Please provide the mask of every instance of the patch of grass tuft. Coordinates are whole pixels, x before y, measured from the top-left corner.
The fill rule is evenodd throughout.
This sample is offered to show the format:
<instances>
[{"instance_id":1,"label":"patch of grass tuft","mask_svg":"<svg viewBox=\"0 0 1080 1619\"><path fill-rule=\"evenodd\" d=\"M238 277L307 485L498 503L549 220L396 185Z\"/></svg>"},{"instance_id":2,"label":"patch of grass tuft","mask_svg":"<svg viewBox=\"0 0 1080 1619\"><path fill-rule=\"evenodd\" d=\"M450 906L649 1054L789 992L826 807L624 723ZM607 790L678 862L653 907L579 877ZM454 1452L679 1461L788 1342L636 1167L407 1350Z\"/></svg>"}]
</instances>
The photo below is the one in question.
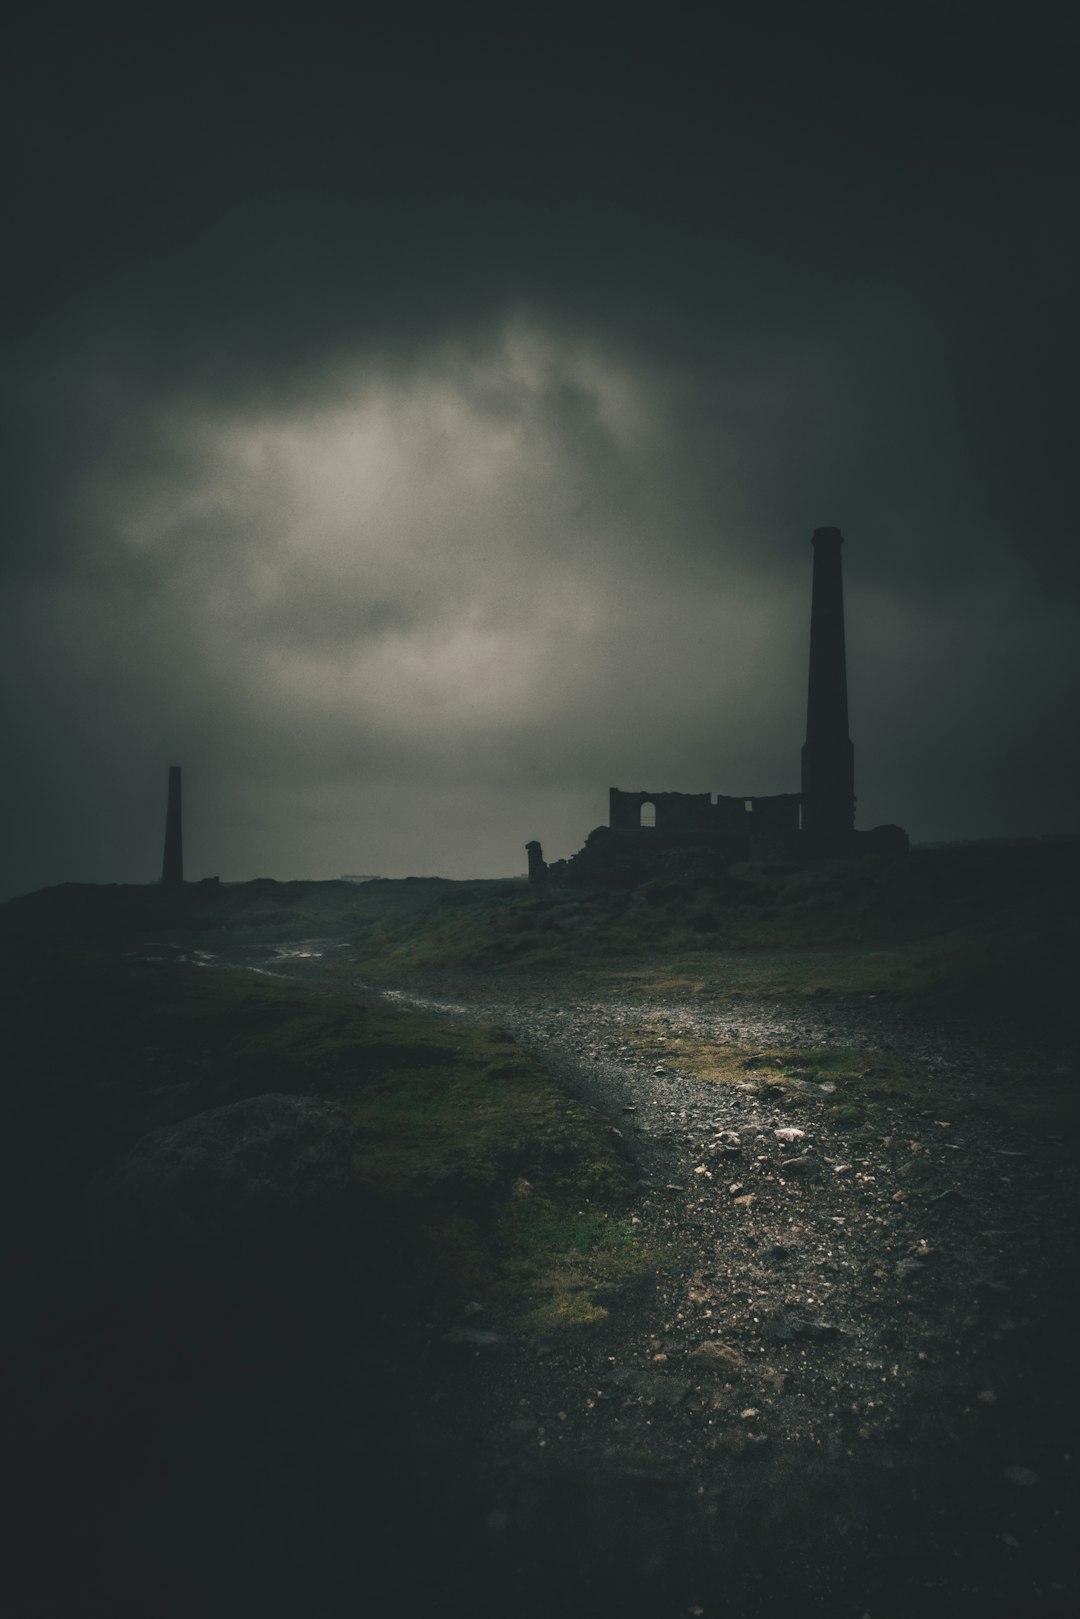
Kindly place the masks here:
<instances>
[{"instance_id":1,"label":"patch of grass tuft","mask_svg":"<svg viewBox=\"0 0 1080 1619\"><path fill-rule=\"evenodd\" d=\"M533 1196L514 1203L506 1223L510 1253L505 1270L530 1303L516 1315L516 1324L522 1331L543 1333L557 1327L589 1325L607 1317L612 1297L620 1286L642 1271L649 1258L631 1223L601 1210L584 1210L559 1205L545 1196Z\"/></svg>"},{"instance_id":2,"label":"patch of grass tuft","mask_svg":"<svg viewBox=\"0 0 1080 1619\"><path fill-rule=\"evenodd\" d=\"M865 1107L858 1103L845 1103L830 1110L831 1117L834 1124L846 1128L855 1128L862 1125L865 1121L867 1116Z\"/></svg>"},{"instance_id":3,"label":"patch of grass tuft","mask_svg":"<svg viewBox=\"0 0 1080 1619\"><path fill-rule=\"evenodd\" d=\"M598 1250L625 1251L634 1244L633 1230L626 1221L610 1218L606 1212L574 1211L560 1208L544 1196L534 1196L517 1201L512 1207L511 1226L514 1241L530 1253L591 1253Z\"/></svg>"}]
</instances>

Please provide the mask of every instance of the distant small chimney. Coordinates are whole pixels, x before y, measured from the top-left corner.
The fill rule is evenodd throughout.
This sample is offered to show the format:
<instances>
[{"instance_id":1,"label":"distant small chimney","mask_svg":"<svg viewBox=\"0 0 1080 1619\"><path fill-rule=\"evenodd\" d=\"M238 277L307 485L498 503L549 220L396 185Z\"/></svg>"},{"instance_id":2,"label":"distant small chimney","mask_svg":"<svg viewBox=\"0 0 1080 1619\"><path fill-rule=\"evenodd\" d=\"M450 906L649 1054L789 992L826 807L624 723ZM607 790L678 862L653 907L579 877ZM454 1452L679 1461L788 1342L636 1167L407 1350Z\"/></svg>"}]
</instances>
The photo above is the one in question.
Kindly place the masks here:
<instances>
[{"instance_id":1,"label":"distant small chimney","mask_svg":"<svg viewBox=\"0 0 1080 1619\"><path fill-rule=\"evenodd\" d=\"M169 773L166 824L162 876L162 885L166 887L180 887L183 883L181 766L169 766Z\"/></svg>"},{"instance_id":2,"label":"distant small chimney","mask_svg":"<svg viewBox=\"0 0 1080 1619\"><path fill-rule=\"evenodd\" d=\"M814 550L806 742L802 752L802 829L808 838L829 842L846 839L853 832L855 811L853 747L848 734L848 710L841 552L843 537L838 527L816 528L812 538Z\"/></svg>"}]
</instances>

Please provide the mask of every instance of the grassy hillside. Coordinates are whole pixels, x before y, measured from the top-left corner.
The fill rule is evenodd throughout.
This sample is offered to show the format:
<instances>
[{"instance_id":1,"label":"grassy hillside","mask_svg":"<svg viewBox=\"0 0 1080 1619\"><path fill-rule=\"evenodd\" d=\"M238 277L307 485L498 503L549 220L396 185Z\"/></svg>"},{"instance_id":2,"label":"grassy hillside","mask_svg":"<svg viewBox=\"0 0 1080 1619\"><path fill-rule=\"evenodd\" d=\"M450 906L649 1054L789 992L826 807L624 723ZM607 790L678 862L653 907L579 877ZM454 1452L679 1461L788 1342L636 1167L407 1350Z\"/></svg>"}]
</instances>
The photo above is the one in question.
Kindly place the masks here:
<instances>
[{"instance_id":1,"label":"grassy hillside","mask_svg":"<svg viewBox=\"0 0 1080 1619\"><path fill-rule=\"evenodd\" d=\"M454 885L420 910L372 916L352 928L353 958L366 974L392 976L418 969L487 967L526 972L636 973L706 989L742 976L748 990L769 993L855 992L902 996L942 1009L1059 1020L1068 1005L1080 944L1080 841L1059 843L917 851L909 856L830 862L791 868L736 868L719 882L651 883L631 893L555 891L541 897L520 886Z\"/></svg>"},{"instance_id":2,"label":"grassy hillside","mask_svg":"<svg viewBox=\"0 0 1080 1619\"><path fill-rule=\"evenodd\" d=\"M335 941L351 976L393 982L414 973L481 972L638 976L706 990L718 984L764 993L852 992L896 995L945 1011L1062 1022L1071 993L1080 933L1080 839L1023 844L954 846L893 856L785 867L737 867L719 881L652 882L630 892L558 889L539 895L522 880L459 882L441 880L195 885L171 898L156 888L56 888L0 906L0 936L47 941L51 950L89 936L118 948L202 949L223 959L273 959L274 948L308 937Z\"/></svg>"}]
</instances>

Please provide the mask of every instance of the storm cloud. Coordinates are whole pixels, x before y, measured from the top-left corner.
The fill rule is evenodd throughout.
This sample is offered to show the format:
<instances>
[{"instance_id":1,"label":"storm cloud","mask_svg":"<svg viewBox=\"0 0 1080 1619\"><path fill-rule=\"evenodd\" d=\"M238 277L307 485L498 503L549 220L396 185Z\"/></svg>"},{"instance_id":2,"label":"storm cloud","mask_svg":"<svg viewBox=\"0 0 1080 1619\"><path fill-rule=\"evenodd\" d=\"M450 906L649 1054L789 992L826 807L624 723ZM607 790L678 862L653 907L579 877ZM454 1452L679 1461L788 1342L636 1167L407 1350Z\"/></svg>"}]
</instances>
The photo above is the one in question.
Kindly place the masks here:
<instances>
[{"instance_id":1,"label":"storm cloud","mask_svg":"<svg viewBox=\"0 0 1080 1619\"><path fill-rule=\"evenodd\" d=\"M1077 690L1075 523L1065 477L1075 434L1077 193L1061 118L1071 40L1062 19L956 6L931 58L904 37L813 30L779 7L773 31L602 28L591 14L513 28L480 11L453 29L419 10L402 23L262 18L28 36L9 74L7 149L16 156L4 403L8 451L3 654L10 776L3 837L4 893L66 879L152 881L158 867L167 764L184 765L189 876L503 875L522 869L526 838L567 855L605 815L608 785L753 793L796 790L805 696L811 530L843 527L859 825L896 820L918 840L1075 830L1076 762L1068 725Z\"/></svg>"}]
</instances>

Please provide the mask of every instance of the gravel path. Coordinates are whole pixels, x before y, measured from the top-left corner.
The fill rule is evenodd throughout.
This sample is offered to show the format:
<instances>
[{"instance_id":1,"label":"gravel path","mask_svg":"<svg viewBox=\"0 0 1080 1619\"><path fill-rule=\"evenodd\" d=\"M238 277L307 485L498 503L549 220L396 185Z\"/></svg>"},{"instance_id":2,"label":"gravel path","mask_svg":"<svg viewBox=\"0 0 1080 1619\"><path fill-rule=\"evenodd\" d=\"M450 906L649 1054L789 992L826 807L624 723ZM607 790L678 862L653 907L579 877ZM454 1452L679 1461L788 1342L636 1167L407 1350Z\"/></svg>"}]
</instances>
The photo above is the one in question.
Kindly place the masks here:
<instances>
[{"instance_id":1,"label":"gravel path","mask_svg":"<svg viewBox=\"0 0 1080 1619\"><path fill-rule=\"evenodd\" d=\"M652 1259L646 1276L594 1327L528 1342L464 1309L460 1322L436 1324L410 1436L418 1494L446 1526L446 1552L515 1616L565 1611L655 1619L786 1614L858 1619L1072 1613L1076 1597L1071 1318L1077 1229L1074 1144L1063 1134L986 1104L989 1093L1044 1077L1045 1055L977 1047L967 1029L932 1030L873 1000L754 999L735 974L727 992L707 998L579 991L549 982L481 981L361 992L505 1027L618 1130L640 1177L631 1215ZM855 1049L912 1064L925 1081L914 1099L871 1099L858 1129L843 1128L821 1083L789 1078L779 1086L754 1070L754 1054L782 1047ZM679 1043L706 1040L738 1054L746 1076L737 1083L705 1084L679 1065ZM317 977L320 941L308 941L263 963L266 969Z\"/></svg>"},{"instance_id":2,"label":"gravel path","mask_svg":"<svg viewBox=\"0 0 1080 1619\"><path fill-rule=\"evenodd\" d=\"M716 1613L718 1577L726 1613L788 1611L792 1565L767 1551L780 1532L798 1564L799 1613L1066 1612L1075 1596L1069 1523L1073 1462L1059 1398L1068 1371L1067 1294L1077 1216L1071 1143L981 1107L987 1082L1024 1084L1035 1061L919 1029L877 1005L655 999L619 995L581 1000L542 984L515 994L478 984L446 996L392 990L390 998L504 1025L620 1130L641 1177L634 1217L657 1262L647 1284L582 1345L473 1346L484 1396L483 1430L492 1477L503 1477L490 1522L512 1526L528 1479L589 1478L577 1504L591 1547L603 1541L610 1499L635 1479L661 1491L646 1513L629 1509L636 1598L654 1581L642 1613ZM745 1084L707 1085L678 1069L679 1041L705 1038L752 1055L778 1046L859 1048L906 1059L930 1079L930 1108L891 1097L870 1105L862 1129L840 1128L819 1083L766 1084L747 1066Z\"/></svg>"}]
</instances>

